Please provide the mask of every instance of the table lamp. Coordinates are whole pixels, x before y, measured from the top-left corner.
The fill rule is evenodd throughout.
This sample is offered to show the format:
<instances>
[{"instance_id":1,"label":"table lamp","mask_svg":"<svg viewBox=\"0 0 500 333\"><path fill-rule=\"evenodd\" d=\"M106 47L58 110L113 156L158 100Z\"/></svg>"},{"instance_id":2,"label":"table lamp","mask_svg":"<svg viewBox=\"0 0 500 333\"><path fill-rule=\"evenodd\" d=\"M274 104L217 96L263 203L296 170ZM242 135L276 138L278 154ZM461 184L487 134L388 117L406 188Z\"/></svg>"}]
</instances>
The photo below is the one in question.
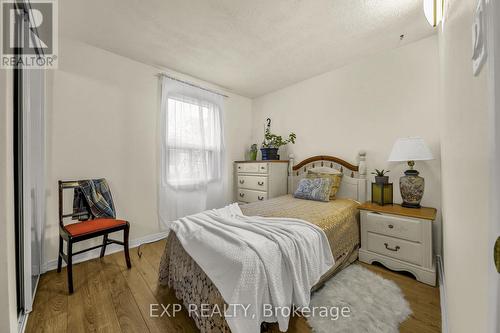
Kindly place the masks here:
<instances>
[{"instance_id":1,"label":"table lamp","mask_svg":"<svg viewBox=\"0 0 500 333\"><path fill-rule=\"evenodd\" d=\"M403 201L402 206L412 208L419 208L421 200L423 196L425 185L424 178L420 177L418 171L413 168L416 161L432 160L434 158L430 150L421 137L412 137L408 138L398 138L394 144L390 155L388 161L393 162L407 162L410 168L404 172L405 176L400 177L400 190Z\"/></svg>"}]
</instances>

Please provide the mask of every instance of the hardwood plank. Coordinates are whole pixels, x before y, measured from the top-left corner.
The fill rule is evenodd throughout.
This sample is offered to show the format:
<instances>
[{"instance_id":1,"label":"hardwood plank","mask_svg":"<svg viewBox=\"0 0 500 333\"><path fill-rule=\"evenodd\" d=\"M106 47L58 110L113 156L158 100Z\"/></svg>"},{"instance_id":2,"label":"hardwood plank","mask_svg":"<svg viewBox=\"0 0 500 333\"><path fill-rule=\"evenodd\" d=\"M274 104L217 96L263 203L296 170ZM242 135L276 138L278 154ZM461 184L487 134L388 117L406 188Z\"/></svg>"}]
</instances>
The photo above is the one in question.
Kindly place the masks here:
<instances>
[{"instance_id":1,"label":"hardwood plank","mask_svg":"<svg viewBox=\"0 0 500 333\"><path fill-rule=\"evenodd\" d=\"M150 317L150 304L162 304L165 306L181 303L174 297L164 298L161 289L170 290L164 287L158 286L157 281L158 277L157 272L144 257L140 258L135 254L131 255L132 265L132 269L128 270L123 262L116 255L114 257L134 296L145 321L151 332L196 332L198 331L193 321L189 318L185 309L175 314L175 317L169 317L165 315L160 317ZM156 277L154 282L148 277L154 274ZM148 272L145 278L141 273L142 270ZM137 269L141 266L141 270Z\"/></svg>"},{"instance_id":2,"label":"hardwood plank","mask_svg":"<svg viewBox=\"0 0 500 333\"><path fill-rule=\"evenodd\" d=\"M138 258L137 254L131 255L132 264L134 268L136 268L143 278L149 287L153 292L156 288L158 283L158 266L153 266L147 258L154 255L150 248L150 245L145 245L143 248L142 257Z\"/></svg>"},{"instance_id":3,"label":"hardwood plank","mask_svg":"<svg viewBox=\"0 0 500 333\"><path fill-rule=\"evenodd\" d=\"M73 265L73 279L74 291L73 295L68 295L68 323L67 328L69 332L82 333L89 329L89 332L93 331L92 319L88 320L93 317L92 310L87 313L86 308L84 305L89 296L88 291L84 286L86 277L84 276L86 272L84 268L85 263ZM65 290L67 293L67 288Z\"/></svg>"},{"instance_id":4,"label":"hardwood plank","mask_svg":"<svg viewBox=\"0 0 500 333\"><path fill-rule=\"evenodd\" d=\"M160 260L164 252L167 243L165 239L157 242L151 243L150 246L159 256Z\"/></svg>"},{"instance_id":5,"label":"hardwood plank","mask_svg":"<svg viewBox=\"0 0 500 333\"><path fill-rule=\"evenodd\" d=\"M42 326L35 329L35 331L45 333L51 333L66 332L67 330L67 313L61 313L61 314L54 316L46 318L43 322Z\"/></svg>"},{"instance_id":6,"label":"hardwood plank","mask_svg":"<svg viewBox=\"0 0 500 333\"><path fill-rule=\"evenodd\" d=\"M109 285L106 285L107 281L102 270L102 266L98 264L98 259L87 262L87 268L86 266L88 283L84 288L88 290L91 297L91 301L90 305L94 311L94 315L96 330L99 332L121 332L121 326L115 309L113 309L114 301L113 295L110 293Z\"/></svg>"},{"instance_id":7,"label":"hardwood plank","mask_svg":"<svg viewBox=\"0 0 500 333\"><path fill-rule=\"evenodd\" d=\"M145 245L143 251L143 257L145 257L148 262L152 265L154 269L158 272L161 260L161 257L166 243L160 242L156 242Z\"/></svg>"},{"instance_id":8,"label":"hardwood plank","mask_svg":"<svg viewBox=\"0 0 500 333\"><path fill-rule=\"evenodd\" d=\"M149 331L153 333L160 332L166 332L173 331L174 327L169 321L168 318L160 317L150 317L150 305L158 303L158 302L142 276L136 268L137 264L133 253L131 256L132 265L132 269L127 269L125 263L121 264L122 258L113 255L109 257L114 260L119 267L122 275L127 283L128 286L131 291L136 303L147 326Z\"/></svg>"},{"instance_id":9,"label":"hardwood plank","mask_svg":"<svg viewBox=\"0 0 500 333\"><path fill-rule=\"evenodd\" d=\"M57 321L59 328L62 322L67 323L67 295L66 272L64 268L60 274L54 271L43 274L40 278L36 295L33 305L33 310L30 314L27 324L26 331L34 331L40 328L40 322L43 326L47 322ZM56 317L58 319L52 319Z\"/></svg>"},{"instance_id":10,"label":"hardwood plank","mask_svg":"<svg viewBox=\"0 0 500 333\"><path fill-rule=\"evenodd\" d=\"M104 283L109 292L114 309L116 315L122 332L148 332L149 330L144 320L140 310L126 282L116 261L109 257L105 257L100 260L93 260L89 262L89 269L100 272L101 282ZM123 253L120 253L122 260L123 258Z\"/></svg>"},{"instance_id":11,"label":"hardwood plank","mask_svg":"<svg viewBox=\"0 0 500 333\"><path fill-rule=\"evenodd\" d=\"M413 313L400 327L400 332L441 332L441 319L440 306L439 289L419 282L413 278L396 272L391 271L381 266L375 265L370 265L357 262L359 264L377 274L398 284L409 303Z\"/></svg>"},{"instance_id":12,"label":"hardwood plank","mask_svg":"<svg viewBox=\"0 0 500 333\"><path fill-rule=\"evenodd\" d=\"M74 266L74 294L68 296L68 331L73 332L121 332L120 326L109 291L106 285L106 281L102 279L100 269L91 261L87 261Z\"/></svg>"},{"instance_id":13,"label":"hardwood plank","mask_svg":"<svg viewBox=\"0 0 500 333\"><path fill-rule=\"evenodd\" d=\"M158 270L161 257L158 253L163 251L165 242L157 242L146 245L141 258L136 255L132 256L133 264L137 267L158 303L165 306L177 304L182 304L182 302L175 297L174 293L170 288L158 285ZM175 332L199 332L194 322L189 316L185 308L183 307L181 312L177 313L175 318L170 318L171 323L175 328Z\"/></svg>"}]
</instances>

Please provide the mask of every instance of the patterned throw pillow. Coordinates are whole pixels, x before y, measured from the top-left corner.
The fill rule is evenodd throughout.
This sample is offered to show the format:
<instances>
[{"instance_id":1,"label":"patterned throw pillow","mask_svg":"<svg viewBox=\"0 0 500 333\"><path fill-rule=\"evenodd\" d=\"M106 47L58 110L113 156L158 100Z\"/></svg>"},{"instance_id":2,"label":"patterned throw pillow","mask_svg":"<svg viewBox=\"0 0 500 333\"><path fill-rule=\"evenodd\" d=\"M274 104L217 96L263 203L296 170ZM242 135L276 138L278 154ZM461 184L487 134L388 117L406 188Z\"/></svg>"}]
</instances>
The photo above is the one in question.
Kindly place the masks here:
<instances>
[{"instance_id":1,"label":"patterned throw pillow","mask_svg":"<svg viewBox=\"0 0 500 333\"><path fill-rule=\"evenodd\" d=\"M300 180L298 187L294 195L295 198L327 202L329 199L331 188L331 179L327 178L315 178L313 179L309 178L305 178Z\"/></svg>"},{"instance_id":2,"label":"patterned throw pillow","mask_svg":"<svg viewBox=\"0 0 500 333\"><path fill-rule=\"evenodd\" d=\"M331 179L331 183L330 200L334 200L340 186L343 174L339 171L335 173L317 172L312 170L308 170L306 178L326 178Z\"/></svg>"}]
</instances>

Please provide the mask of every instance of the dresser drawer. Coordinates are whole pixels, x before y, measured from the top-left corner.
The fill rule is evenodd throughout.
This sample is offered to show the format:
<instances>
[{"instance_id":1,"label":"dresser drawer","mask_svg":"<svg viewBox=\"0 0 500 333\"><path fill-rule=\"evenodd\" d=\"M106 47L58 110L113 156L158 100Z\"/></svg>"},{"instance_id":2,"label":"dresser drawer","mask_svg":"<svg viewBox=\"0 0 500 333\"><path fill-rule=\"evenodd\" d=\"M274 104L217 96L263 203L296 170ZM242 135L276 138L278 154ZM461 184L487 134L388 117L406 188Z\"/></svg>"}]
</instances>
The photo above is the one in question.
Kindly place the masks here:
<instances>
[{"instance_id":1,"label":"dresser drawer","mask_svg":"<svg viewBox=\"0 0 500 333\"><path fill-rule=\"evenodd\" d=\"M238 175L237 180L238 182L237 187L243 189L248 189L262 191L267 191L268 187L268 180L267 176L252 176Z\"/></svg>"},{"instance_id":2,"label":"dresser drawer","mask_svg":"<svg viewBox=\"0 0 500 333\"><path fill-rule=\"evenodd\" d=\"M367 234L367 250L390 257L418 265L422 265L422 244L377 234L369 232Z\"/></svg>"},{"instance_id":3,"label":"dresser drawer","mask_svg":"<svg viewBox=\"0 0 500 333\"><path fill-rule=\"evenodd\" d=\"M422 242L422 221L416 219L406 218L405 217L382 214L374 212L366 212L366 220L365 227L368 232L373 232L416 242Z\"/></svg>"},{"instance_id":4,"label":"dresser drawer","mask_svg":"<svg viewBox=\"0 0 500 333\"><path fill-rule=\"evenodd\" d=\"M246 202L248 203L260 201L267 200L267 192L258 191L245 189L238 189L237 198L238 201Z\"/></svg>"},{"instance_id":5,"label":"dresser drawer","mask_svg":"<svg viewBox=\"0 0 500 333\"><path fill-rule=\"evenodd\" d=\"M259 163L258 166L258 172L261 173L267 174L268 170L268 164L266 163Z\"/></svg>"},{"instance_id":6,"label":"dresser drawer","mask_svg":"<svg viewBox=\"0 0 500 333\"><path fill-rule=\"evenodd\" d=\"M236 166L237 172L240 173L259 173L259 163L238 163Z\"/></svg>"}]
</instances>

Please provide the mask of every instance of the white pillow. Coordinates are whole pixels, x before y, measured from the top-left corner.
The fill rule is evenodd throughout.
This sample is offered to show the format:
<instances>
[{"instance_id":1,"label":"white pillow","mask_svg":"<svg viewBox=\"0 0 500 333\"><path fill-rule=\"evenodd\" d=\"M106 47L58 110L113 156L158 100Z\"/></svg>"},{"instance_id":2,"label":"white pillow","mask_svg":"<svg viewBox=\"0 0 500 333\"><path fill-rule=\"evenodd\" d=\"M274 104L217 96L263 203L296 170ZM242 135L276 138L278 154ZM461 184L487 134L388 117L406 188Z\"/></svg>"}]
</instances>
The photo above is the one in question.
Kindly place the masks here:
<instances>
[{"instance_id":1,"label":"white pillow","mask_svg":"<svg viewBox=\"0 0 500 333\"><path fill-rule=\"evenodd\" d=\"M317 167L313 168L310 168L307 170L313 173L318 173L335 174L341 174L343 173L339 170L328 167Z\"/></svg>"}]
</instances>

